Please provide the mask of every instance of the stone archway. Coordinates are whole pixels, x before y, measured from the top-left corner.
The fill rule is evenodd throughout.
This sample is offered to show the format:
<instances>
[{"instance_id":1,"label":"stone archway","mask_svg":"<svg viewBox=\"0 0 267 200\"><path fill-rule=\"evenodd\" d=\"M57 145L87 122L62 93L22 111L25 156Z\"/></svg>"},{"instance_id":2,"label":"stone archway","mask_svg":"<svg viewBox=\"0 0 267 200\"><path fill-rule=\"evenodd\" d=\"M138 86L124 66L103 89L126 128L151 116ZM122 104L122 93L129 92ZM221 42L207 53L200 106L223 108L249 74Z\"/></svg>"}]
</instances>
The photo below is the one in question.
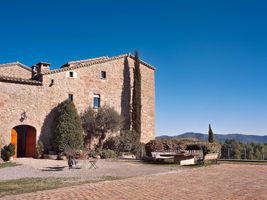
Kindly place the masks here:
<instances>
[{"instance_id":1,"label":"stone archway","mask_svg":"<svg viewBox=\"0 0 267 200\"><path fill-rule=\"evenodd\" d=\"M12 142L15 146L16 151L14 157L35 157L36 141L36 130L34 127L27 125L21 125L14 127L11 131L11 144Z\"/></svg>"}]
</instances>

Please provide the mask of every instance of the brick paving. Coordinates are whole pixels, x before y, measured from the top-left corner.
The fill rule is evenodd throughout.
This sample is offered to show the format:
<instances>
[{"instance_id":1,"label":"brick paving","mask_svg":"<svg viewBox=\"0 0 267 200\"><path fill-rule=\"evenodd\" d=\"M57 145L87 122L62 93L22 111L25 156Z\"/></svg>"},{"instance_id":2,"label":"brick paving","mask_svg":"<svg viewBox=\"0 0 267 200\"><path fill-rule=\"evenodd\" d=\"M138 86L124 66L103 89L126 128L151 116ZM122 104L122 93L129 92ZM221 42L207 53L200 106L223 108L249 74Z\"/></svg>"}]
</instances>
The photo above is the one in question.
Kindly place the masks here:
<instances>
[{"instance_id":1,"label":"brick paving","mask_svg":"<svg viewBox=\"0 0 267 200\"><path fill-rule=\"evenodd\" d=\"M167 199L165 200L180 199L188 200L195 199L243 199L257 199L262 200L267 199L267 165L220 164L207 167L194 168L180 171L154 175L131 178L123 180L109 181L57 189L6 197L3 199L26 199L30 200L49 199L86 199L99 200L103 199L108 200L129 200L133 199L140 200L150 200Z\"/></svg>"}]
</instances>

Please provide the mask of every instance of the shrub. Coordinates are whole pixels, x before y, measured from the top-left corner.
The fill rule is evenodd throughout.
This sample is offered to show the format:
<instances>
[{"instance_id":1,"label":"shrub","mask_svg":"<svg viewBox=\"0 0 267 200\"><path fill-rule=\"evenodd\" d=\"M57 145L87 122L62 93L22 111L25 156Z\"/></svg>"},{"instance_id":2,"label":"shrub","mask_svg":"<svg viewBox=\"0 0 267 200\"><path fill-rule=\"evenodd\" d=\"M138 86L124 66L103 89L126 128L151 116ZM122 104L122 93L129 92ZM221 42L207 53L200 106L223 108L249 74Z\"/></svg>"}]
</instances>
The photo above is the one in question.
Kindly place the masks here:
<instances>
[{"instance_id":1,"label":"shrub","mask_svg":"<svg viewBox=\"0 0 267 200\"><path fill-rule=\"evenodd\" d=\"M140 143L138 134L134 131L128 131L124 130L126 131L122 131L120 137L120 143L119 147L121 152L129 152L135 154L138 152L139 152L140 147Z\"/></svg>"},{"instance_id":2,"label":"shrub","mask_svg":"<svg viewBox=\"0 0 267 200\"><path fill-rule=\"evenodd\" d=\"M79 150L69 148L65 150L64 153L58 154L58 160L61 160L65 158L61 156L66 156L66 158L73 157L77 159L79 159L84 160L88 158L89 151L83 149L82 151L81 149Z\"/></svg>"},{"instance_id":3,"label":"shrub","mask_svg":"<svg viewBox=\"0 0 267 200\"><path fill-rule=\"evenodd\" d=\"M68 101L66 100L58 105L57 110L58 116L56 120L56 127L54 132L55 136L54 141L54 145L57 152L57 153L61 153L65 151L65 150L69 148L74 149L81 149L83 145L83 131L80 118L73 102Z\"/></svg>"},{"instance_id":4,"label":"shrub","mask_svg":"<svg viewBox=\"0 0 267 200\"><path fill-rule=\"evenodd\" d=\"M133 131L127 131L125 130L121 132L120 136L112 137L108 138L104 143L103 145L103 149L109 149L115 151L118 156L121 152L125 152L135 154L139 154L140 150L140 142L139 142L137 134Z\"/></svg>"},{"instance_id":5,"label":"shrub","mask_svg":"<svg viewBox=\"0 0 267 200\"><path fill-rule=\"evenodd\" d=\"M120 136L114 136L116 137L111 137L106 140L103 145L103 149L109 149L115 151L118 155L121 150L120 148L121 138Z\"/></svg>"},{"instance_id":6,"label":"shrub","mask_svg":"<svg viewBox=\"0 0 267 200\"><path fill-rule=\"evenodd\" d=\"M14 144L10 143L9 145L5 146L4 147L1 151L1 155L3 160L6 161L8 161L10 158L11 157L14 155L15 155L15 148Z\"/></svg>"},{"instance_id":7,"label":"shrub","mask_svg":"<svg viewBox=\"0 0 267 200\"><path fill-rule=\"evenodd\" d=\"M108 149L101 149L103 150L97 149L99 150L92 150L88 152L88 157L97 158L98 158L99 155L101 157L99 158L105 159L112 158L116 158L117 156L116 152L112 150Z\"/></svg>"},{"instance_id":8,"label":"shrub","mask_svg":"<svg viewBox=\"0 0 267 200\"><path fill-rule=\"evenodd\" d=\"M100 156L100 152L98 150L94 151L92 150L88 152L88 157L94 158L98 158L96 157Z\"/></svg>"},{"instance_id":9,"label":"shrub","mask_svg":"<svg viewBox=\"0 0 267 200\"><path fill-rule=\"evenodd\" d=\"M108 149L104 149L100 151L100 157L104 159L112 158L116 158L117 157L116 153L112 150Z\"/></svg>"},{"instance_id":10,"label":"shrub","mask_svg":"<svg viewBox=\"0 0 267 200\"><path fill-rule=\"evenodd\" d=\"M42 142L42 141L39 140L37 143L36 148L36 157L38 158L42 158L44 153L44 146Z\"/></svg>"},{"instance_id":11,"label":"shrub","mask_svg":"<svg viewBox=\"0 0 267 200\"><path fill-rule=\"evenodd\" d=\"M88 158L88 155L90 153L86 150L76 150L75 152L75 156L77 159L81 159L84 160Z\"/></svg>"}]
</instances>

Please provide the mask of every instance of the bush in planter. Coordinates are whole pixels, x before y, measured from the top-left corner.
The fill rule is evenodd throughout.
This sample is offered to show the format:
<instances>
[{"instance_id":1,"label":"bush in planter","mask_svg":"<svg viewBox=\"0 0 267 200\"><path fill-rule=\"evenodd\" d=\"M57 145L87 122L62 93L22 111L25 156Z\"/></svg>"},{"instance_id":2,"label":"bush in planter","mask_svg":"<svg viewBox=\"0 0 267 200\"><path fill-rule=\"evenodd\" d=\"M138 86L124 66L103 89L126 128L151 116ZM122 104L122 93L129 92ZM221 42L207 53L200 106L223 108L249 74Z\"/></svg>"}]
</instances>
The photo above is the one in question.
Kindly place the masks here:
<instances>
[{"instance_id":1,"label":"bush in planter","mask_svg":"<svg viewBox=\"0 0 267 200\"><path fill-rule=\"evenodd\" d=\"M164 149L164 145L163 145L161 140L152 140L146 144L145 147L146 155L151 157L152 156L151 152L158 151L163 151Z\"/></svg>"},{"instance_id":2,"label":"bush in planter","mask_svg":"<svg viewBox=\"0 0 267 200\"><path fill-rule=\"evenodd\" d=\"M166 139L164 140L159 140L162 142L164 150L170 150L168 151L176 150L185 149L185 144L181 141L173 139Z\"/></svg>"},{"instance_id":3,"label":"bush in planter","mask_svg":"<svg viewBox=\"0 0 267 200\"><path fill-rule=\"evenodd\" d=\"M220 154L221 150L221 145L218 143L210 143L206 142L202 145L204 146L203 153L205 155L209 153L216 153Z\"/></svg>"},{"instance_id":4,"label":"bush in planter","mask_svg":"<svg viewBox=\"0 0 267 200\"><path fill-rule=\"evenodd\" d=\"M145 144L145 148L146 154L147 156L151 156L151 152L158 151L169 151L182 150L186 148L186 143L184 141L172 139L162 139L158 140L151 140L149 143Z\"/></svg>"},{"instance_id":5,"label":"bush in planter","mask_svg":"<svg viewBox=\"0 0 267 200\"><path fill-rule=\"evenodd\" d=\"M3 160L6 161L8 161L10 158L11 157L14 155L15 155L15 148L14 144L10 143L9 145L5 146L4 147L1 151L1 155Z\"/></svg>"},{"instance_id":6,"label":"bush in planter","mask_svg":"<svg viewBox=\"0 0 267 200\"><path fill-rule=\"evenodd\" d=\"M36 157L39 158L43 158L44 152L44 147L43 142L39 140L37 143L36 148Z\"/></svg>"},{"instance_id":7,"label":"bush in planter","mask_svg":"<svg viewBox=\"0 0 267 200\"><path fill-rule=\"evenodd\" d=\"M188 144L187 145L186 150L201 150L203 151L203 155L205 155L211 153L218 153L220 154L221 149L221 145L218 143L214 143L216 142L212 143L199 141L194 143Z\"/></svg>"}]
</instances>

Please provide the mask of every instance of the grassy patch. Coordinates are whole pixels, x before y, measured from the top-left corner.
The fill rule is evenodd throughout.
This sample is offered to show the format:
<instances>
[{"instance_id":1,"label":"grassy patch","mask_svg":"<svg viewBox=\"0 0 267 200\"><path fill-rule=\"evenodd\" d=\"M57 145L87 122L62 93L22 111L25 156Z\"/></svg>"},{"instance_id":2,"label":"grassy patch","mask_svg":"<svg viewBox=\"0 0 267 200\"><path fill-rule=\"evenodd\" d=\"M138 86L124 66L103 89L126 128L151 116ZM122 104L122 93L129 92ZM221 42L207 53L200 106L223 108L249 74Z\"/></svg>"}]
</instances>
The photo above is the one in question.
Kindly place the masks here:
<instances>
[{"instance_id":1,"label":"grassy patch","mask_svg":"<svg viewBox=\"0 0 267 200\"><path fill-rule=\"evenodd\" d=\"M94 183L102 181L109 181L121 179L120 177L104 176L96 180L82 180L78 178L57 178L53 177L43 178L25 178L13 180L4 181L0 181L0 198L7 195L12 195L26 193L52 189L58 188L83 184L90 183Z\"/></svg>"},{"instance_id":2,"label":"grassy patch","mask_svg":"<svg viewBox=\"0 0 267 200\"><path fill-rule=\"evenodd\" d=\"M0 168L12 167L20 165L12 162L5 162L0 164Z\"/></svg>"}]
</instances>

